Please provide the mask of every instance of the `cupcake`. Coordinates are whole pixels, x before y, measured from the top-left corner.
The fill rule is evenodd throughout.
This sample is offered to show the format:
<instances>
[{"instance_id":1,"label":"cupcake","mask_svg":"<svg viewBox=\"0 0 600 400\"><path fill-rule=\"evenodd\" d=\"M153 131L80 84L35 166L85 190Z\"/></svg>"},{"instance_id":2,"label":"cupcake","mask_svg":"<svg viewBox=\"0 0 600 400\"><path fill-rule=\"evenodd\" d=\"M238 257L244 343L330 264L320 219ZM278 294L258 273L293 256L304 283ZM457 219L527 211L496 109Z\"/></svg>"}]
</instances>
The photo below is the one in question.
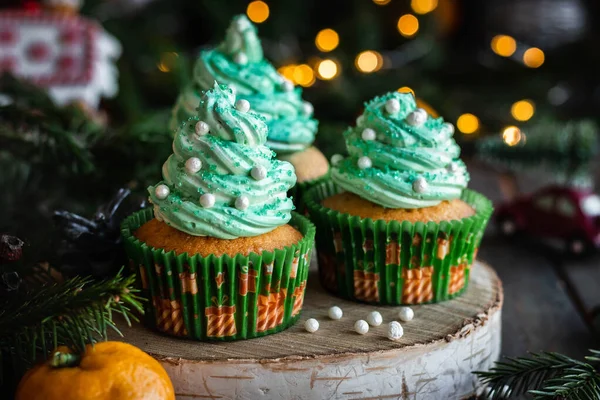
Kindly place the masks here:
<instances>
[{"instance_id":1,"label":"cupcake","mask_svg":"<svg viewBox=\"0 0 600 400\"><path fill-rule=\"evenodd\" d=\"M324 287L340 296L365 302L387 304L416 304L443 301L459 295L467 288L471 268L486 225L492 211L491 203L483 196L466 188L469 178L465 165L459 158L460 149L453 139L454 127L440 118L431 118L424 109L417 108L413 94L393 92L368 102L355 127L348 129L344 134L349 154L347 158L337 155L332 158L332 182L323 183L309 190L304 197L305 204L320 236L317 240L320 276Z\"/></svg>"},{"instance_id":2,"label":"cupcake","mask_svg":"<svg viewBox=\"0 0 600 400\"><path fill-rule=\"evenodd\" d=\"M181 125L174 137L173 153L164 164L162 170L163 180L148 189L153 207L134 214L124 221L122 231L127 254L138 273L143 291L149 300L147 307L148 324L165 333L200 340L230 340L252 338L280 331L292 325L300 315L314 236L314 226L305 218L292 212L294 205L286 193L296 182L293 166L287 162L276 160L272 151L266 147L267 129L264 117L250 109L252 105L246 100L236 100L234 92L229 86L215 84L212 89L201 93L197 114Z\"/></svg>"},{"instance_id":3,"label":"cupcake","mask_svg":"<svg viewBox=\"0 0 600 400\"><path fill-rule=\"evenodd\" d=\"M194 68L193 82L179 97L173 111L170 127L175 130L190 117L194 115L200 99L200 92L211 88L214 81L229 85L234 89L238 98L248 100L252 105L254 110L265 118L269 129L267 144L280 158L289 162L294 166L298 179L292 194L295 200L301 198L302 192L319 181L323 181L329 170L328 161L320 151L313 146L318 124L313 117L313 107L309 102L303 101L300 88L295 88L292 82L282 77L264 57L263 50L255 27L243 14L235 17L227 31L225 41L215 48L201 53Z\"/></svg>"}]
</instances>

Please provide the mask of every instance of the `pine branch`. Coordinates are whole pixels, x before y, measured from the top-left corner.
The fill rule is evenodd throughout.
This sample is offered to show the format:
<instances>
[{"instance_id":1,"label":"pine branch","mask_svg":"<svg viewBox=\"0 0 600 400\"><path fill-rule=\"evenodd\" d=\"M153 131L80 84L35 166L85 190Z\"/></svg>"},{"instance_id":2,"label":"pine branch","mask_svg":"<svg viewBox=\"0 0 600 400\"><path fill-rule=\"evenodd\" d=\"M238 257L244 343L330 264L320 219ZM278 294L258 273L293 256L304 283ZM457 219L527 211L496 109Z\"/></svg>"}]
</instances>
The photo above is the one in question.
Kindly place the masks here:
<instances>
[{"instance_id":1,"label":"pine branch","mask_svg":"<svg viewBox=\"0 0 600 400\"><path fill-rule=\"evenodd\" d=\"M532 394L536 400L548 400L558 398L578 400L579 399L600 399L600 377L593 366L587 363L579 361L558 353L542 352L544 353L532 353L530 357L507 358L506 362L499 362L489 371L479 371L475 373L483 383L489 385L491 399L494 400L526 394ZM591 350L592 355L585 359L590 362L600 362L600 351ZM584 397L590 395L593 397Z\"/></svg>"},{"instance_id":2,"label":"pine branch","mask_svg":"<svg viewBox=\"0 0 600 400\"><path fill-rule=\"evenodd\" d=\"M95 282L90 278L77 277L64 282L41 288L34 292L26 292L0 298L0 350L15 355L17 360L23 360L25 364L35 361L38 355L47 356L48 352L58 345L66 345L78 351L84 351L86 344L107 339L108 328L120 333L113 321L113 313L121 314L129 324L131 319L137 320L134 310L142 313L141 298L137 296L137 290L133 289L134 277L123 277L120 272L114 278L99 282Z\"/></svg>"}]
</instances>

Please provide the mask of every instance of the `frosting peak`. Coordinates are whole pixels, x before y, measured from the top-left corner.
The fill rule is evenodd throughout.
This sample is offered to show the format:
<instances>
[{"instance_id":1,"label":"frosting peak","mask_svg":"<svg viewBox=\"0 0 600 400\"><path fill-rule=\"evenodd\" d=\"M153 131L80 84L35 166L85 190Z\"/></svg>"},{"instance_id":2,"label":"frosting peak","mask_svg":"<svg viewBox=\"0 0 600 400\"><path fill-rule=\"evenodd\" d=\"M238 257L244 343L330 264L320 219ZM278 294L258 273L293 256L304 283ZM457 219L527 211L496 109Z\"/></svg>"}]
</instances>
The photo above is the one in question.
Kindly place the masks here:
<instances>
[{"instance_id":1,"label":"frosting peak","mask_svg":"<svg viewBox=\"0 0 600 400\"><path fill-rule=\"evenodd\" d=\"M226 239L259 235L270 231L290 221L293 202L285 193L297 182L293 167L290 163L276 160L272 151L266 147L267 127L264 118L252 110L252 104L243 99L236 100L234 92L229 86L215 84L212 89L202 93L196 117L192 117L178 129L173 142L173 153L162 167L163 181L148 188L151 201L154 205L155 217L173 227L194 236L208 236Z\"/></svg>"},{"instance_id":2,"label":"frosting peak","mask_svg":"<svg viewBox=\"0 0 600 400\"><path fill-rule=\"evenodd\" d=\"M174 129L194 114L194 110L198 103L200 91L210 89L215 81L232 86L239 98L248 100L256 111L265 118L269 130L267 146L279 153L286 153L304 150L313 143L318 123L313 117L313 110L310 104L302 100L302 91L280 75L272 65L264 58L263 51L256 28L243 14L234 18L227 31L224 41L214 49L202 52L194 68L193 84L180 96L174 111L171 125Z\"/></svg>"},{"instance_id":3,"label":"frosting peak","mask_svg":"<svg viewBox=\"0 0 600 400\"><path fill-rule=\"evenodd\" d=\"M436 205L442 201L459 198L469 179L464 163L459 159L460 149L453 138L454 127L440 118L435 119L429 116L425 110L418 108L412 94L393 92L384 96L375 98L366 104L364 112L357 120L356 126L347 130L344 134L350 157L337 163L332 170L332 176L335 182L345 189L373 202L389 208L418 208Z\"/></svg>"}]
</instances>

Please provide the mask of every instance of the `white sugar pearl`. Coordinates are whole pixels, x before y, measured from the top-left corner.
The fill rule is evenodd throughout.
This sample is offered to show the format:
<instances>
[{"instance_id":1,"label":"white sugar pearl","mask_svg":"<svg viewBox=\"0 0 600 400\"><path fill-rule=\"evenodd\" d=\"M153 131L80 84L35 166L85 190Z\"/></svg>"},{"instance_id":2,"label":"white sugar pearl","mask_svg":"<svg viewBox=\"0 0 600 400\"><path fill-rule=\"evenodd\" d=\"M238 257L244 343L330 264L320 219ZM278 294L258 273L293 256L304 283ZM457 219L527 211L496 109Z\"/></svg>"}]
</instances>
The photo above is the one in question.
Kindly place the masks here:
<instances>
[{"instance_id":1,"label":"white sugar pearl","mask_svg":"<svg viewBox=\"0 0 600 400\"><path fill-rule=\"evenodd\" d=\"M263 166L259 165L255 165L251 170L251 174L252 178L258 181L265 179L267 175L267 169Z\"/></svg>"},{"instance_id":2,"label":"white sugar pearl","mask_svg":"<svg viewBox=\"0 0 600 400\"><path fill-rule=\"evenodd\" d=\"M367 141L371 141L376 139L376 132L371 128L367 128L363 130L361 136L363 140Z\"/></svg>"},{"instance_id":3,"label":"white sugar pearl","mask_svg":"<svg viewBox=\"0 0 600 400\"><path fill-rule=\"evenodd\" d=\"M419 193L424 193L428 188L428 184L424 177L418 177L418 178L414 180L412 185L413 189L414 192Z\"/></svg>"},{"instance_id":4,"label":"white sugar pearl","mask_svg":"<svg viewBox=\"0 0 600 400\"><path fill-rule=\"evenodd\" d=\"M426 121L428 117L427 113L424 109L420 108L419 108L414 111L408 114L406 118L406 121L409 125L419 127L417 126L422 126Z\"/></svg>"},{"instance_id":5,"label":"white sugar pearl","mask_svg":"<svg viewBox=\"0 0 600 400\"><path fill-rule=\"evenodd\" d=\"M343 161L344 157L342 155L338 154L334 154L331 158L331 165L336 166Z\"/></svg>"},{"instance_id":6,"label":"white sugar pearl","mask_svg":"<svg viewBox=\"0 0 600 400\"><path fill-rule=\"evenodd\" d=\"M372 162L370 158L366 156L363 156L359 158L357 164L359 168L363 170L372 167Z\"/></svg>"},{"instance_id":7,"label":"white sugar pearl","mask_svg":"<svg viewBox=\"0 0 600 400\"><path fill-rule=\"evenodd\" d=\"M447 171L451 173L456 173L458 170L458 164L454 162L452 162L446 166Z\"/></svg>"},{"instance_id":8,"label":"white sugar pearl","mask_svg":"<svg viewBox=\"0 0 600 400\"><path fill-rule=\"evenodd\" d=\"M356 125L359 126L364 122L364 115L359 115L361 116L357 117L356 121Z\"/></svg>"},{"instance_id":9,"label":"white sugar pearl","mask_svg":"<svg viewBox=\"0 0 600 400\"><path fill-rule=\"evenodd\" d=\"M195 126L195 131L197 135L201 136L205 135L209 133L210 129L209 125L206 122L202 121L198 121Z\"/></svg>"},{"instance_id":10,"label":"white sugar pearl","mask_svg":"<svg viewBox=\"0 0 600 400\"><path fill-rule=\"evenodd\" d=\"M235 104L236 109L241 112L248 112L250 109L250 104L247 100L243 99L239 99Z\"/></svg>"},{"instance_id":11,"label":"white sugar pearl","mask_svg":"<svg viewBox=\"0 0 600 400\"><path fill-rule=\"evenodd\" d=\"M203 194L200 198L200 203L202 207L206 208L210 208L214 206L215 204L216 199L214 195L209 193L205 193L207 194Z\"/></svg>"},{"instance_id":12,"label":"white sugar pearl","mask_svg":"<svg viewBox=\"0 0 600 400\"><path fill-rule=\"evenodd\" d=\"M403 335L404 333L403 328L400 323L396 321L389 322L387 336L390 340L395 340L400 339Z\"/></svg>"},{"instance_id":13,"label":"white sugar pearl","mask_svg":"<svg viewBox=\"0 0 600 400\"><path fill-rule=\"evenodd\" d=\"M250 201L248 197L243 195L241 196L239 196L235 201L235 206L238 210L242 211L246 210L249 206L250 205Z\"/></svg>"},{"instance_id":14,"label":"white sugar pearl","mask_svg":"<svg viewBox=\"0 0 600 400\"><path fill-rule=\"evenodd\" d=\"M294 88L294 84L290 81L286 79L282 82L282 87L284 91L289 92L291 92Z\"/></svg>"},{"instance_id":15,"label":"white sugar pearl","mask_svg":"<svg viewBox=\"0 0 600 400\"><path fill-rule=\"evenodd\" d=\"M241 52L234 55L233 59L236 64L242 65L246 65L248 62L248 58L246 54Z\"/></svg>"},{"instance_id":16,"label":"white sugar pearl","mask_svg":"<svg viewBox=\"0 0 600 400\"><path fill-rule=\"evenodd\" d=\"M400 104L398 100L396 99L390 99L386 101L385 106L386 111L391 114L395 114L399 112L400 110Z\"/></svg>"},{"instance_id":17,"label":"white sugar pearl","mask_svg":"<svg viewBox=\"0 0 600 400\"><path fill-rule=\"evenodd\" d=\"M185 163L185 168L187 172L193 174L197 173L201 169L202 165L202 163L200 159L196 157L190 157Z\"/></svg>"},{"instance_id":18,"label":"white sugar pearl","mask_svg":"<svg viewBox=\"0 0 600 400\"><path fill-rule=\"evenodd\" d=\"M316 332L319 328L319 323L316 319L312 318L311 318L307 320L306 319L304 326L305 330L311 333L312 333Z\"/></svg>"},{"instance_id":19,"label":"white sugar pearl","mask_svg":"<svg viewBox=\"0 0 600 400\"><path fill-rule=\"evenodd\" d=\"M414 311L409 307L401 307L398 313L398 316L401 321L406 322L411 321L414 317Z\"/></svg>"},{"instance_id":20,"label":"white sugar pearl","mask_svg":"<svg viewBox=\"0 0 600 400\"><path fill-rule=\"evenodd\" d=\"M383 321L382 315L378 312L376 311L372 311L374 312L369 313L367 317L367 321L369 325L376 327L381 325Z\"/></svg>"},{"instance_id":21,"label":"white sugar pearl","mask_svg":"<svg viewBox=\"0 0 600 400\"><path fill-rule=\"evenodd\" d=\"M312 104L308 102L304 101L306 102L303 102L302 107L303 114L306 116L310 116L313 114L314 110L314 108Z\"/></svg>"},{"instance_id":22,"label":"white sugar pearl","mask_svg":"<svg viewBox=\"0 0 600 400\"><path fill-rule=\"evenodd\" d=\"M337 306L332 306L334 307L329 308L328 313L329 318L333 320L338 320L342 318L343 314L343 312L341 308Z\"/></svg>"},{"instance_id":23,"label":"white sugar pearl","mask_svg":"<svg viewBox=\"0 0 600 400\"><path fill-rule=\"evenodd\" d=\"M162 200L168 197L170 193L170 189L166 185L162 184L160 185L158 185L155 189L155 194L158 199Z\"/></svg>"},{"instance_id":24,"label":"white sugar pearl","mask_svg":"<svg viewBox=\"0 0 600 400\"><path fill-rule=\"evenodd\" d=\"M243 17L241 17L235 20L235 26L239 31L243 31L244 30L250 26L250 22L246 18L245 16Z\"/></svg>"},{"instance_id":25,"label":"white sugar pearl","mask_svg":"<svg viewBox=\"0 0 600 400\"><path fill-rule=\"evenodd\" d=\"M367 322L363 320L357 320L354 325L354 330L359 334L363 335L369 332L369 326Z\"/></svg>"},{"instance_id":26,"label":"white sugar pearl","mask_svg":"<svg viewBox=\"0 0 600 400\"><path fill-rule=\"evenodd\" d=\"M446 128L445 129L449 134L451 136L455 133L455 129L453 124L447 122L442 125Z\"/></svg>"}]
</instances>

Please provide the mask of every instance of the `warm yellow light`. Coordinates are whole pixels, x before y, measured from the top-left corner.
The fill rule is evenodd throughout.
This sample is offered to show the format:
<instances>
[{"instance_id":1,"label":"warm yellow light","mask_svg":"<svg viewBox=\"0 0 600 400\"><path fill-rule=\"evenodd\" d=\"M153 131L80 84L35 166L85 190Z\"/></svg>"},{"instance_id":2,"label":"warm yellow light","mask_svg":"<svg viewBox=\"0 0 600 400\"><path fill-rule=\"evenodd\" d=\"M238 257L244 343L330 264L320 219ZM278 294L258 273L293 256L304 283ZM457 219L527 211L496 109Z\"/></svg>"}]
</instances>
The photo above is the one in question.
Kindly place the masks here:
<instances>
[{"instance_id":1,"label":"warm yellow light","mask_svg":"<svg viewBox=\"0 0 600 400\"><path fill-rule=\"evenodd\" d=\"M315 39L315 44L318 49L323 52L328 52L334 50L339 44L339 36L335 30L331 29L322 29L317 35Z\"/></svg>"},{"instance_id":2,"label":"warm yellow light","mask_svg":"<svg viewBox=\"0 0 600 400\"><path fill-rule=\"evenodd\" d=\"M407 86L405 86L400 88L397 91L401 93L411 93L413 96L414 98L415 94L414 90Z\"/></svg>"},{"instance_id":3,"label":"warm yellow light","mask_svg":"<svg viewBox=\"0 0 600 400\"><path fill-rule=\"evenodd\" d=\"M426 14L436 9L438 5L438 0L411 0L411 6L414 12L418 14Z\"/></svg>"},{"instance_id":4,"label":"warm yellow light","mask_svg":"<svg viewBox=\"0 0 600 400\"><path fill-rule=\"evenodd\" d=\"M373 0L374 3L381 6L382 5L386 5L386 4L390 3L391 0Z\"/></svg>"},{"instance_id":5,"label":"warm yellow light","mask_svg":"<svg viewBox=\"0 0 600 400\"><path fill-rule=\"evenodd\" d=\"M320 62L317 67L317 73L320 79L326 80L330 80L334 78L338 75L339 71L338 66L336 62L330 59L325 59Z\"/></svg>"},{"instance_id":6,"label":"warm yellow light","mask_svg":"<svg viewBox=\"0 0 600 400\"><path fill-rule=\"evenodd\" d=\"M514 146L516 145L521 141L522 137L521 131L518 127L514 126L509 126L504 129L502 136L505 143L510 146Z\"/></svg>"},{"instance_id":7,"label":"warm yellow light","mask_svg":"<svg viewBox=\"0 0 600 400\"><path fill-rule=\"evenodd\" d=\"M526 66L532 68L537 68L541 66L545 61L545 57L544 53L541 49L537 48L531 48L526 50L523 56L523 61Z\"/></svg>"},{"instance_id":8,"label":"warm yellow light","mask_svg":"<svg viewBox=\"0 0 600 400\"><path fill-rule=\"evenodd\" d=\"M401 35L405 37L412 37L418 32L419 28L419 21L414 15L410 14L406 14L399 18L398 22L397 27Z\"/></svg>"},{"instance_id":9,"label":"warm yellow light","mask_svg":"<svg viewBox=\"0 0 600 400\"><path fill-rule=\"evenodd\" d=\"M358 70L365 73L369 73L374 72L382 68L383 63L383 59L380 53L373 51L369 50L359 53L355 60L355 65Z\"/></svg>"},{"instance_id":10,"label":"warm yellow light","mask_svg":"<svg viewBox=\"0 0 600 400\"><path fill-rule=\"evenodd\" d=\"M162 72L170 72L170 68L165 64L162 62L161 62L157 64L158 69Z\"/></svg>"},{"instance_id":11,"label":"warm yellow light","mask_svg":"<svg viewBox=\"0 0 600 400\"><path fill-rule=\"evenodd\" d=\"M430 116L434 118L438 118L440 116L438 112L430 105L423 100L417 97L416 101L417 107L424 109Z\"/></svg>"},{"instance_id":12,"label":"warm yellow light","mask_svg":"<svg viewBox=\"0 0 600 400\"><path fill-rule=\"evenodd\" d=\"M161 55L161 57L160 61L157 65L158 69L162 72L170 72L176 66L177 62L177 58L179 57L178 53L174 52L166 52Z\"/></svg>"},{"instance_id":13,"label":"warm yellow light","mask_svg":"<svg viewBox=\"0 0 600 400\"><path fill-rule=\"evenodd\" d=\"M517 45L515 39L510 36L506 35L497 35L492 39L491 43L491 47L494 52L499 55L505 57L509 57L515 53Z\"/></svg>"},{"instance_id":14,"label":"warm yellow light","mask_svg":"<svg viewBox=\"0 0 600 400\"><path fill-rule=\"evenodd\" d=\"M527 121L532 118L535 112L535 108L534 103L530 100L523 100L516 102L512 105L511 109L511 113L514 118L519 121Z\"/></svg>"},{"instance_id":15,"label":"warm yellow light","mask_svg":"<svg viewBox=\"0 0 600 400\"><path fill-rule=\"evenodd\" d=\"M479 120L474 114L467 113L460 116L457 121L456 125L460 132L467 134L471 134L475 132L479 129Z\"/></svg>"},{"instance_id":16,"label":"warm yellow light","mask_svg":"<svg viewBox=\"0 0 600 400\"><path fill-rule=\"evenodd\" d=\"M256 23L261 23L267 20L270 13L268 5L262 1L258 0L256 1L252 1L247 7L247 11L248 18L252 21Z\"/></svg>"},{"instance_id":17,"label":"warm yellow light","mask_svg":"<svg viewBox=\"0 0 600 400\"><path fill-rule=\"evenodd\" d=\"M315 78L313 70L308 64L302 64L294 68L293 75L293 81L298 84L305 87L311 86L315 82Z\"/></svg>"},{"instance_id":18,"label":"warm yellow light","mask_svg":"<svg viewBox=\"0 0 600 400\"><path fill-rule=\"evenodd\" d=\"M294 80L294 73L297 66L293 64L287 66L283 66L278 69L278 72L287 79L293 82Z\"/></svg>"}]
</instances>

